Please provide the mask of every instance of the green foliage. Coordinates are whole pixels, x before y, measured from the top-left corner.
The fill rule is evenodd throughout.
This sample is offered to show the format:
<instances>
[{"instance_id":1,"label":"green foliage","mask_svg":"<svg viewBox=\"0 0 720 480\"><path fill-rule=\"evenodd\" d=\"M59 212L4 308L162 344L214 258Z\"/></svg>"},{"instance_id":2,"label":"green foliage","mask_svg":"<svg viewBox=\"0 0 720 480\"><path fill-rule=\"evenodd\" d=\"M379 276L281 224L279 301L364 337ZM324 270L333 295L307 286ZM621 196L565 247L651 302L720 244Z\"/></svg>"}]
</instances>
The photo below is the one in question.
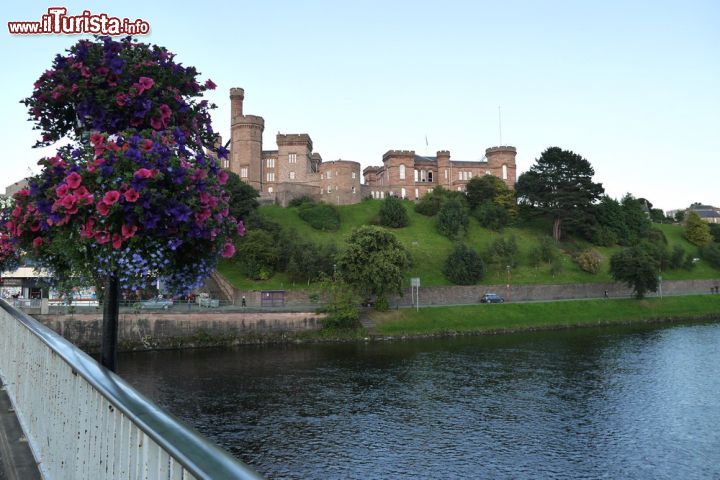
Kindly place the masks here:
<instances>
[{"instance_id":1,"label":"green foliage","mask_svg":"<svg viewBox=\"0 0 720 480\"><path fill-rule=\"evenodd\" d=\"M556 241L560 240L562 232L562 223L566 221L576 225L583 225L591 215L593 203L605 192L601 184L592 182L594 170L587 160L571 151L563 150L557 147L551 147L545 150L529 171L520 176L516 185L516 194L522 203L534 207L539 211L550 215L554 220L553 237Z\"/></svg>"},{"instance_id":2,"label":"green foliage","mask_svg":"<svg viewBox=\"0 0 720 480\"><path fill-rule=\"evenodd\" d=\"M338 273L343 280L361 294L367 296L372 295L376 296L376 309L382 300L386 299L388 294L395 293L401 293L403 276L410 266L410 257L408 252L393 234L384 229L373 226L362 226L352 232L347 242L347 248L340 256L338 260Z\"/></svg>"},{"instance_id":3,"label":"green foliage","mask_svg":"<svg viewBox=\"0 0 720 480\"><path fill-rule=\"evenodd\" d=\"M720 243L710 243L701 248L701 255L703 259L716 269L720 269Z\"/></svg>"},{"instance_id":4,"label":"green foliage","mask_svg":"<svg viewBox=\"0 0 720 480\"><path fill-rule=\"evenodd\" d=\"M465 191L470 209L474 209L484 203L490 202L491 203L495 202L497 198L509 191L507 185L498 177L491 175L484 175L471 178L466 185Z\"/></svg>"},{"instance_id":5,"label":"green foliage","mask_svg":"<svg viewBox=\"0 0 720 480\"><path fill-rule=\"evenodd\" d=\"M633 245L641 239L646 237L650 232L652 225L647 213L645 202L639 199L634 198L631 194L626 194L621 201L621 205L623 212L623 218L628 232L626 237L621 239L622 245Z\"/></svg>"},{"instance_id":6,"label":"green foliage","mask_svg":"<svg viewBox=\"0 0 720 480\"><path fill-rule=\"evenodd\" d=\"M297 215L315 229L323 231L337 231L340 226L340 216L337 208L333 205L325 203L311 203L304 203L299 206Z\"/></svg>"},{"instance_id":7,"label":"green foliage","mask_svg":"<svg viewBox=\"0 0 720 480\"><path fill-rule=\"evenodd\" d=\"M485 228L496 231L501 231L510 221L510 216L506 208L497 204L490 202L486 202L481 204L474 210L473 215L477 219L479 224Z\"/></svg>"},{"instance_id":8,"label":"green foliage","mask_svg":"<svg viewBox=\"0 0 720 480\"><path fill-rule=\"evenodd\" d=\"M610 260L610 271L615 281L622 282L626 284L633 289L637 298L643 298L647 292L656 292L658 287L659 263L642 245L623 249L623 250L613 255Z\"/></svg>"},{"instance_id":9,"label":"green foliage","mask_svg":"<svg viewBox=\"0 0 720 480\"><path fill-rule=\"evenodd\" d=\"M686 211L677 211L674 216L674 220L679 223L680 223L684 222L686 214Z\"/></svg>"},{"instance_id":10,"label":"green foliage","mask_svg":"<svg viewBox=\"0 0 720 480\"><path fill-rule=\"evenodd\" d=\"M451 239L456 239L464 235L467 229L469 221L467 207L459 199L451 197L443 203L438 214L437 229L439 233Z\"/></svg>"},{"instance_id":11,"label":"green foliage","mask_svg":"<svg viewBox=\"0 0 720 480\"><path fill-rule=\"evenodd\" d=\"M497 265L504 269L507 265L514 269L518 264L518 256L519 251L516 238L514 235L507 238L498 238L491 243L485 255L488 262Z\"/></svg>"},{"instance_id":12,"label":"green foliage","mask_svg":"<svg viewBox=\"0 0 720 480\"><path fill-rule=\"evenodd\" d=\"M302 196L295 198L292 199L288 204L289 207L298 207L306 203L311 204L313 204L317 202L311 197L307 195L302 195Z\"/></svg>"},{"instance_id":13,"label":"green foliage","mask_svg":"<svg viewBox=\"0 0 720 480\"><path fill-rule=\"evenodd\" d=\"M681 268L684 264L686 256L685 250L679 245L675 245L671 251L669 264L670 268L675 269Z\"/></svg>"},{"instance_id":14,"label":"green foliage","mask_svg":"<svg viewBox=\"0 0 720 480\"><path fill-rule=\"evenodd\" d=\"M458 243L446 260L443 269L443 273L448 280L455 284L464 285L472 285L481 280L484 274L484 264L478 253L474 250L462 243Z\"/></svg>"},{"instance_id":15,"label":"green foliage","mask_svg":"<svg viewBox=\"0 0 720 480\"><path fill-rule=\"evenodd\" d=\"M251 213L255 212L259 204L257 200L259 196L258 192L251 186L240 179L239 175L233 172L227 171L228 175L228 180L225 186L226 192L230 195L229 206L229 214L239 219L247 220Z\"/></svg>"},{"instance_id":16,"label":"green foliage","mask_svg":"<svg viewBox=\"0 0 720 480\"><path fill-rule=\"evenodd\" d=\"M531 266L537 267L542 263L552 264L558 255L555 243L550 237L541 237L538 244L530 250L529 257Z\"/></svg>"},{"instance_id":17,"label":"green foliage","mask_svg":"<svg viewBox=\"0 0 720 480\"><path fill-rule=\"evenodd\" d=\"M336 261L337 251L335 244L318 244L311 242L298 241L293 247L287 266L287 273L290 280L296 282L306 282L308 283L320 280L324 276L331 277L334 272L334 266Z\"/></svg>"},{"instance_id":18,"label":"green foliage","mask_svg":"<svg viewBox=\"0 0 720 480\"><path fill-rule=\"evenodd\" d=\"M417 213L431 217L437 215L442 205L449 197L465 197L461 192L453 192L448 190L441 186L435 186L432 191L427 193L416 203L414 208Z\"/></svg>"},{"instance_id":19,"label":"green foliage","mask_svg":"<svg viewBox=\"0 0 720 480\"><path fill-rule=\"evenodd\" d=\"M247 277L256 280L264 280L271 277L274 273L277 267L281 254L280 247L269 232L262 230L249 230L244 238L237 242L237 255L235 261Z\"/></svg>"},{"instance_id":20,"label":"green foliage","mask_svg":"<svg viewBox=\"0 0 720 480\"><path fill-rule=\"evenodd\" d=\"M320 282L320 290L326 302L319 311L328 315L322 321L322 327L325 329L331 328L344 329L357 328L359 325L359 300L353 288L344 282L333 280L329 277L325 277L324 281Z\"/></svg>"},{"instance_id":21,"label":"green foliage","mask_svg":"<svg viewBox=\"0 0 720 480\"><path fill-rule=\"evenodd\" d=\"M587 249L574 256L575 263L579 266L581 270L593 274L597 274L600 269L602 257L596 250L591 249Z\"/></svg>"},{"instance_id":22,"label":"green foliage","mask_svg":"<svg viewBox=\"0 0 720 480\"><path fill-rule=\"evenodd\" d=\"M712 237L712 241L718 243L720 243L720 224L709 224L710 233Z\"/></svg>"},{"instance_id":23,"label":"green foliage","mask_svg":"<svg viewBox=\"0 0 720 480\"><path fill-rule=\"evenodd\" d=\"M654 223L668 223L668 219L665 215L664 211L662 209L656 208L652 208L650 211L650 220Z\"/></svg>"},{"instance_id":24,"label":"green foliage","mask_svg":"<svg viewBox=\"0 0 720 480\"><path fill-rule=\"evenodd\" d=\"M702 220L696 212L690 211L687 216L685 223L685 238L691 243L701 247L708 244L712 241L712 236L710 232L710 228L707 223Z\"/></svg>"},{"instance_id":25,"label":"green foliage","mask_svg":"<svg viewBox=\"0 0 720 480\"><path fill-rule=\"evenodd\" d=\"M401 228L407 226L409 223L409 218L402 200L393 196L388 196L383 201L379 211L379 224L386 227L395 228Z\"/></svg>"}]
</instances>

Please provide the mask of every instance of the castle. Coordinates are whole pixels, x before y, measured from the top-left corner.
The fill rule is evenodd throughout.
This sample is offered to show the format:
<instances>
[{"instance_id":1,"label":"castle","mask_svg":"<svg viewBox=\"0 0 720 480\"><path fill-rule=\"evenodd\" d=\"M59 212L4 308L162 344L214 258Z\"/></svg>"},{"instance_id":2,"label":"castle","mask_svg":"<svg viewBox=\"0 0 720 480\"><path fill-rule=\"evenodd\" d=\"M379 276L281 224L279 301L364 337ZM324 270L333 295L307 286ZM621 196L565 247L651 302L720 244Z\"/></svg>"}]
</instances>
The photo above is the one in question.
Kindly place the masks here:
<instances>
[{"instance_id":1,"label":"castle","mask_svg":"<svg viewBox=\"0 0 720 480\"><path fill-rule=\"evenodd\" d=\"M502 179L513 189L516 178L515 147L502 146L487 148L483 161L464 161L450 160L450 154L447 150L440 151L433 157L416 155L414 151L390 150L383 155L383 166L369 166L361 172L365 183L361 184L360 163L346 160L323 161L321 155L313 150L313 144L309 134L276 134L277 150L263 150L262 136L264 128L263 117L243 114L244 92L243 88L232 88L230 92L231 106L231 131L230 154L223 167L238 174L241 179L258 190L262 201L276 203L286 206L293 198L307 196L334 204L351 204L360 202L364 197L381 198L395 196L417 200L438 185L461 192L472 177L490 174Z\"/></svg>"}]
</instances>

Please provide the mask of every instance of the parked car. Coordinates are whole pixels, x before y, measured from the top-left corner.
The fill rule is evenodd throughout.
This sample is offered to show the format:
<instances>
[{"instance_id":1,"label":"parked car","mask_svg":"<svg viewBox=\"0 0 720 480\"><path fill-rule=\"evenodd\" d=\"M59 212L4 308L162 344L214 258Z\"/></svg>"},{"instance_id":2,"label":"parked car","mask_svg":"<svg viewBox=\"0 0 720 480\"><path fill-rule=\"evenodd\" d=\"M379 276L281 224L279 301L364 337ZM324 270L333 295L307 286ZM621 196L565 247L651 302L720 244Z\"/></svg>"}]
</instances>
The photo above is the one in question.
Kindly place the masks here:
<instances>
[{"instance_id":1,"label":"parked car","mask_svg":"<svg viewBox=\"0 0 720 480\"><path fill-rule=\"evenodd\" d=\"M136 305L143 309L163 309L168 310L173 304L172 299L168 299L160 297L155 298L151 299L140 302Z\"/></svg>"},{"instance_id":2,"label":"parked car","mask_svg":"<svg viewBox=\"0 0 720 480\"><path fill-rule=\"evenodd\" d=\"M499 296L498 294L492 293L486 293L481 297L480 302L483 303L504 303L504 301L503 297Z\"/></svg>"}]
</instances>

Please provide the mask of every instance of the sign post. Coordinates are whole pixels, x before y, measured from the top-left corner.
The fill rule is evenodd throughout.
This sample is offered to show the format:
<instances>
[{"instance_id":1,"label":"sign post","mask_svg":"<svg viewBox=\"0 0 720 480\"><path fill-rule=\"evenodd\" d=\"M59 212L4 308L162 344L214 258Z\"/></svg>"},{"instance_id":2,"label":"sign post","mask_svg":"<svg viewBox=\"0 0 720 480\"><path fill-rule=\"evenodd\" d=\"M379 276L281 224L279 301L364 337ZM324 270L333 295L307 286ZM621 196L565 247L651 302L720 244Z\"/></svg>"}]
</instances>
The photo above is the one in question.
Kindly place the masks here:
<instances>
[{"instance_id":1,"label":"sign post","mask_svg":"<svg viewBox=\"0 0 720 480\"><path fill-rule=\"evenodd\" d=\"M416 306L416 311L419 311L419 297L420 277L411 277L411 294L413 301Z\"/></svg>"}]
</instances>

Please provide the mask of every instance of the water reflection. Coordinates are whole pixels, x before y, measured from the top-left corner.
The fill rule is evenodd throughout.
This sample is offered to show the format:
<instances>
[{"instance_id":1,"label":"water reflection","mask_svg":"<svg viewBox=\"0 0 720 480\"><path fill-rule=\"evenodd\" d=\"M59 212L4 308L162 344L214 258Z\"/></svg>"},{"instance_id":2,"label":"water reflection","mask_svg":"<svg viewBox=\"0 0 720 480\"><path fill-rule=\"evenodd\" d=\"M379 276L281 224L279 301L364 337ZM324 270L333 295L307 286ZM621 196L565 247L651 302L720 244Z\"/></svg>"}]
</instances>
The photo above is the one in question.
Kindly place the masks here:
<instances>
[{"instance_id":1,"label":"water reflection","mask_svg":"<svg viewBox=\"0 0 720 480\"><path fill-rule=\"evenodd\" d=\"M240 348L235 350L164 352L124 355L120 361L122 375L148 395L268 477L281 478L720 478L720 379L716 373L720 360L720 324L587 330L393 343Z\"/></svg>"}]
</instances>

